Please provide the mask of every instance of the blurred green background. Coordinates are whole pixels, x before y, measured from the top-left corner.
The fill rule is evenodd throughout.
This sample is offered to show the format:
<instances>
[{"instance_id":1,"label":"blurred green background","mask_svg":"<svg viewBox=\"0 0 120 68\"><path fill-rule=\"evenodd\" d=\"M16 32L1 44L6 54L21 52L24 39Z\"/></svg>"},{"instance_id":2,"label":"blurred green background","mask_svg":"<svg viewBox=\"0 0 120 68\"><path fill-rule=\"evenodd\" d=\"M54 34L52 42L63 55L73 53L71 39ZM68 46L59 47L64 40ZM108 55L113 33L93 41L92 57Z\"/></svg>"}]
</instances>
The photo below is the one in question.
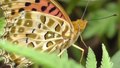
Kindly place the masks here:
<instances>
[{"instance_id":1,"label":"blurred green background","mask_svg":"<svg viewBox=\"0 0 120 68\"><path fill-rule=\"evenodd\" d=\"M82 36L84 39L84 40L88 47L90 46L94 51L96 53L97 61L100 62L101 60L102 51L101 50L101 45L103 42L106 46L110 56L112 57L120 48L120 0L89 0L89 4L87 8L87 10L84 17L85 20L88 20L88 23L85 29L82 34ZM75 20L80 19L84 11L87 4L88 0L59 0L60 4L64 7L65 10L69 15L72 21ZM79 54L79 50L75 50L77 49L71 47L70 49L69 47L69 56L77 61L79 61L78 59L80 58ZM85 49L85 57L87 54L87 49L83 44L80 39L81 38L79 38L76 43L78 45L84 49ZM108 17L114 14L117 14L117 16ZM98 63L98 67L100 64L101 63ZM104 18L107 17L109 18ZM118 59L120 59L119 57ZM99 20L96 20L97 19Z\"/></svg>"}]
</instances>

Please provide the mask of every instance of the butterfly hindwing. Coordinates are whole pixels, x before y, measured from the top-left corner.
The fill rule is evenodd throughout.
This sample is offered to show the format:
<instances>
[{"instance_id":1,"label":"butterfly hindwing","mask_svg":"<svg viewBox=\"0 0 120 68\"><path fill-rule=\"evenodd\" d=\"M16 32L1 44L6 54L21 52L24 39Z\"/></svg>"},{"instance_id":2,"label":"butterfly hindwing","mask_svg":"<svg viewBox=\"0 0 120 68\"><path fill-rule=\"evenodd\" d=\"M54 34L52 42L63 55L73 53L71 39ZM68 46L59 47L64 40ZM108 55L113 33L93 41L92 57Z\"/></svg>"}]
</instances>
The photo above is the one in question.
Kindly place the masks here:
<instances>
[{"instance_id":1,"label":"butterfly hindwing","mask_svg":"<svg viewBox=\"0 0 120 68\"><path fill-rule=\"evenodd\" d=\"M39 50L43 52L45 51L50 52L56 52L58 53L64 49L68 48L70 46L69 43L70 43L69 38L71 38L71 33L72 33L70 29L71 27L68 22L63 19L62 18L56 17L52 15L47 14L33 11L25 11L21 12L18 16L13 19L12 18L12 22L14 22L14 23L8 31L6 35L4 35L4 39L5 39L15 44L19 44L26 47L31 47L37 50Z\"/></svg>"}]
</instances>

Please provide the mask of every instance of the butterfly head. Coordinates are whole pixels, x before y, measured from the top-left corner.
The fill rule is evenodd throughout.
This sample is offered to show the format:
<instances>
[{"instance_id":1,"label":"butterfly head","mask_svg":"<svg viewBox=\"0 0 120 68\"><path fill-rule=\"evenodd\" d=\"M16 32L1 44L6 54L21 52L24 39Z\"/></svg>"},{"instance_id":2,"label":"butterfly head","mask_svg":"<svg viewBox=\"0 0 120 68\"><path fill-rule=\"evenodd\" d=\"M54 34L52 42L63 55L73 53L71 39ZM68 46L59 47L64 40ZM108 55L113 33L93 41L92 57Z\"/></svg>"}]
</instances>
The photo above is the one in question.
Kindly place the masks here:
<instances>
[{"instance_id":1,"label":"butterfly head","mask_svg":"<svg viewBox=\"0 0 120 68\"><path fill-rule=\"evenodd\" d=\"M86 20L79 19L75 21L73 21L73 23L74 29L79 32L81 32L85 29L87 22Z\"/></svg>"},{"instance_id":2,"label":"butterfly head","mask_svg":"<svg viewBox=\"0 0 120 68\"><path fill-rule=\"evenodd\" d=\"M73 24L74 29L73 36L73 42L75 42L80 35L81 32L85 29L87 22L86 20L79 19L77 20L72 22Z\"/></svg>"}]
</instances>

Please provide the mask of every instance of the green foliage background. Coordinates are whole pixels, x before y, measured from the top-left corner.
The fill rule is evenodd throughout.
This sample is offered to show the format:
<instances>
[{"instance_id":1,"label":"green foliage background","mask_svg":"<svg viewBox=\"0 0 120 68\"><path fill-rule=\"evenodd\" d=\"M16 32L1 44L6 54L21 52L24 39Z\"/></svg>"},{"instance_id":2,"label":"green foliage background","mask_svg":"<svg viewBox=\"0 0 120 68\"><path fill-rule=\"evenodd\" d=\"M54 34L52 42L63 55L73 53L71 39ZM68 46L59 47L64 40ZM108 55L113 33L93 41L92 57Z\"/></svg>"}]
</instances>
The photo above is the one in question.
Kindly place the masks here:
<instances>
[{"instance_id":1,"label":"green foliage background","mask_svg":"<svg viewBox=\"0 0 120 68\"><path fill-rule=\"evenodd\" d=\"M119 68L120 54L120 22L120 0L89 0L89 6L88 4L87 10L85 14L84 19L88 20L88 23L85 30L83 31L82 35L84 39L84 40L88 47L90 46L94 51L96 56L97 64L98 68L102 63L101 64L102 53L102 49L101 45L103 42L106 46L108 52L113 63L113 68ZM88 0L58 0L59 3L63 6L65 10L69 15L71 19L71 20L75 20L80 19L83 13L85 8L88 1ZM72 47L68 49L68 56L73 59L75 60L75 61L71 60L70 64L75 64L73 67L76 65L76 68L80 66L75 62L76 60L78 63L80 56L80 51L75 49L75 48ZM85 49L85 55L81 66L86 64L86 62L87 50L89 49L85 48L85 47L79 38L76 43L76 44L84 49ZM0 20L0 34L4 33L3 32L4 22L3 13L1 9L0 11L0 15L1 19ZM45 61L46 62L41 62L48 66L50 65L54 66L53 64L49 64L49 62ZM111 15L114 15L112 14L117 14L117 16L110 17L108 18L104 18ZM66 59L60 61L62 66L63 61L65 63L66 63ZM86 67L90 65L89 61L86 66ZM71 68L69 66L69 64L67 68ZM95 19L99 19L100 20L95 20ZM63 68L65 67L61 67L59 68ZM95 64L96 62L92 63ZM57 62L59 62L58 59ZM52 60L54 60L53 58ZM103 19L100 18L103 18ZM108 61L109 63L109 60ZM104 65L103 66L104 68Z\"/></svg>"},{"instance_id":2,"label":"green foliage background","mask_svg":"<svg viewBox=\"0 0 120 68\"><path fill-rule=\"evenodd\" d=\"M102 63L100 63L102 55L101 44L103 43L105 44L108 51L110 55L110 57L114 56L115 53L120 50L120 0L59 0L59 1L62 5L70 16L71 20L73 20L80 19L83 13L88 1L89 1L89 6L88 4L87 10L84 17L85 20L88 20L88 23L85 30L83 31L82 35L86 44L91 47L94 51L96 55L96 56L98 63L99 61L98 66ZM74 48L70 48L69 51L70 57L75 58L73 59L78 60L79 57L78 57L79 52L75 49ZM75 43L85 49L85 53L87 53L87 49L84 46L80 41L80 39L77 39L79 40ZM114 16L110 17L107 16L110 16L114 14L117 14L117 16ZM116 57L116 59L120 59L120 57ZM114 65L113 64L113 68L116 68L118 67L114 67ZM108 18L106 18L104 17L106 17L109 17Z\"/></svg>"}]
</instances>

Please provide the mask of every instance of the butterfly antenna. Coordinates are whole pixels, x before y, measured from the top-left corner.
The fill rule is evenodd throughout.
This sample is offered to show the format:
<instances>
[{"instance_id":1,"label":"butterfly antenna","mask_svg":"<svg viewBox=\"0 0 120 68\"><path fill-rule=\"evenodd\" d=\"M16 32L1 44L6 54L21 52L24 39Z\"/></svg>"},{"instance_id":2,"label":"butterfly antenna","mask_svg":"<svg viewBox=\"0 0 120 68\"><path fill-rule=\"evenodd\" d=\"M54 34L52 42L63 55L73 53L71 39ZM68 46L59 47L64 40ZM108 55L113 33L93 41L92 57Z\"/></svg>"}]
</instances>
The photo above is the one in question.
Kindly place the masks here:
<instances>
[{"instance_id":1,"label":"butterfly antenna","mask_svg":"<svg viewBox=\"0 0 120 68\"><path fill-rule=\"evenodd\" d=\"M87 10L90 0L88 0L85 8L83 13L81 17L81 19L84 19L85 14Z\"/></svg>"},{"instance_id":2,"label":"butterfly antenna","mask_svg":"<svg viewBox=\"0 0 120 68\"><path fill-rule=\"evenodd\" d=\"M90 0L88 0L85 8L81 18L83 20L88 7ZM88 48L85 42L84 41L82 36L81 35L80 33L80 37L81 41L86 48Z\"/></svg>"},{"instance_id":3,"label":"butterfly antenna","mask_svg":"<svg viewBox=\"0 0 120 68\"><path fill-rule=\"evenodd\" d=\"M88 21L99 20L109 18L115 16L119 16L116 14L112 14L112 15L104 17L101 18L88 20Z\"/></svg>"}]
</instances>

